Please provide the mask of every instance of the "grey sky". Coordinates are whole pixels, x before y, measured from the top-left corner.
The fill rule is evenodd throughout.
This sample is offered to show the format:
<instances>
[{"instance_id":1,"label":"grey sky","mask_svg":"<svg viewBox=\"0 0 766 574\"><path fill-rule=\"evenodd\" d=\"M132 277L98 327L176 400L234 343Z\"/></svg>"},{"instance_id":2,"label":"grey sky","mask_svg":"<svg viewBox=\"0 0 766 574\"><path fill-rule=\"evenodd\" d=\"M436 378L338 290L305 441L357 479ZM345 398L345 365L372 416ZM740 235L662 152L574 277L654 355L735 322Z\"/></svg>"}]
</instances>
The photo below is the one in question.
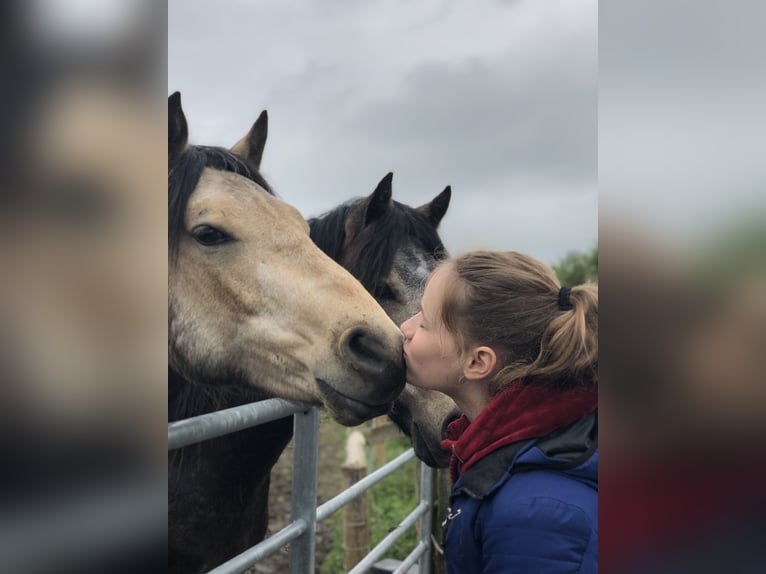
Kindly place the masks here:
<instances>
[{"instance_id":1,"label":"grey sky","mask_svg":"<svg viewBox=\"0 0 766 574\"><path fill-rule=\"evenodd\" d=\"M762 25L766 18L766 4L749 0L728 2L697 2L691 12L689 2L650 0L639 3L626 2L601 4L599 42L599 176L602 223L609 222L624 228L624 221L646 234L695 246L745 219L766 213L766 174L763 151L766 147L766 76L763 72L766 49Z\"/></svg>"},{"instance_id":2,"label":"grey sky","mask_svg":"<svg viewBox=\"0 0 766 574\"><path fill-rule=\"evenodd\" d=\"M394 171L394 199L413 205L424 204L450 183L454 197L440 230L450 252L476 248L517 249L553 263L572 250L587 251L597 242L597 2L590 0L454 1L233 1L169 0L168 93L181 90L192 142L230 146L245 133L262 109L269 110L270 134L261 169L279 195L309 218L353 197L367 195L388 171Z\"/></svg>"}]
</instances>

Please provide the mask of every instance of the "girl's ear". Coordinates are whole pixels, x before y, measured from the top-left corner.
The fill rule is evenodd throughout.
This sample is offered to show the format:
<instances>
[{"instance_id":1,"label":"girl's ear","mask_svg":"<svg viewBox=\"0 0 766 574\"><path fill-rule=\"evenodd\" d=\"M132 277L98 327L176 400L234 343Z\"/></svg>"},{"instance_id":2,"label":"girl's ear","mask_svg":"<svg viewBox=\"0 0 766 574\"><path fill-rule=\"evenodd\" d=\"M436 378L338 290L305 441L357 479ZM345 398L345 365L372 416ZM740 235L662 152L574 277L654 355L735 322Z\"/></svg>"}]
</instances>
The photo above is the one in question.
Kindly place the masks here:
<instances>
[{"instance_id":1,"label":"girl's ear","mask_svg":"<svg viewBox=\"0 0 766 574\"><path fill-rule=\"evenodd\" d=\"M487 346L480 346L471 350L467 356L464 365L464 376L466 380L479 380L487 378L493 373L497 364L497 356L494 350Z\"/></svg>"}]
</instances>

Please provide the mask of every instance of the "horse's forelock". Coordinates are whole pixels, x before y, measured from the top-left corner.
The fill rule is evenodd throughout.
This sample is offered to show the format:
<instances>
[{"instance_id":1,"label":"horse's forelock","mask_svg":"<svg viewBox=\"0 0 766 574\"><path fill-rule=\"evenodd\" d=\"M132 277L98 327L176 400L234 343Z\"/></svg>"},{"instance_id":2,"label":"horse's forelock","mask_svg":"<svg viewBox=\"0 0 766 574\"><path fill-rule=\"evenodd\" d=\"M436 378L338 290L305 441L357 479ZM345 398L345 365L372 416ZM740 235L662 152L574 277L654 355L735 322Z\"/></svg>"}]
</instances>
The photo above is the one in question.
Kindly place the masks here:
<instances>
[{"instance_id":1,"label":"horse's forelock","mask_svg":"<svg viewBox=\"0 0 766 574\"><path fill-rule=\"evenodd\" d=\"M338 263L342 258L346 240L345 225L349 213L355 204L354 202L347 202L332 210L314 218L309 219L308 222L310 229L310 236L313 242L326 254Z\"/></svg>"},{"instance_id":2,"label":"horse's forelock","mask_svg":"<svg viewBox=\"0 0 766 574\"><path fill-rule=\"evenodd\" d=\"M408 246L422 253L433 256L435 260L441 259L445 254L444 246L436 230L425 215L406 205L394 201L392 206L373 223L365 227L347 243L345 235L345 223L348 218L355 216L355 207L361 205L365 198L348 202L321 216L310 220L311 234L312 238L323 251L344 265L374 297L380 295L391 272L396 253L401 249Z\"/></svg>"},{"instance_id":3,"label":"horse's forelock","mask_svg":"<svg viewBox=\"0 0 766 574\"><path fill-rule=\"evenodd\" d=\"M224 148L208 146L189 146L179 158L168 175L168 237L169 255L172 262L177 255L178 245L183 228L184 218L189 199L200 180L203 170L207 167L237 174L247 178L256 183L268 193L275 196L273 191L255 165Z\"/></svg>"}]
</instances>

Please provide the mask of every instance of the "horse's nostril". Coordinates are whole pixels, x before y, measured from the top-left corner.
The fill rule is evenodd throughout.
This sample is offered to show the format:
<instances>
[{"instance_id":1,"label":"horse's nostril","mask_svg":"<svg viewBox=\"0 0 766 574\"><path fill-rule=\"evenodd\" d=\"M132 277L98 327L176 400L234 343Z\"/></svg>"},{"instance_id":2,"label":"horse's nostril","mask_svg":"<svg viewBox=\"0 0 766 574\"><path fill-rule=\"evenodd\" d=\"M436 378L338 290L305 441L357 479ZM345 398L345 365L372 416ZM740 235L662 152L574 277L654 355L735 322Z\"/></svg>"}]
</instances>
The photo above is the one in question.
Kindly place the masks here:
<instances>
[{"instance_id":1,"label":"horse's nostril","mask_svg":"<svg viewBox=\"0 0 766 574\"><path fill-rule=\"evenodd\" d=\"M345 362L353 368L364 379L364 384L356 389L346 389L346 393L369 404L380 404L391 402L402 390L405 380L405 370L401 347L393 343L388 343L384 337L365 326L357 326L346 331L340 338L340 353Z\"/></svg>"},{"instance_id":2,"label":"horse's nostril","mask_svg":"<svg viewBox=\"0 0 766 574\"><path fill-rule=\"evenodd\" d=\"M385 347L375 335L369 331L363 328L356 328L347 332L344 336L341 342L341 346L347 359L352 365L356 369L368 375L380 375L381 371L385 370L387 360L386 358Z\"/></svg>"},{"instance_id":3,"label":"horse's nostril","mask_svg":"<svg viewBox=\"0 0 766 574\"><path fill-rule=\"evenodd\" d=\"M360 329L352 334L348 341L348 345L351 352L358 357L365 360L375 361L379 359L381 347L380 343Z\"/></svg>"}]
</instances>

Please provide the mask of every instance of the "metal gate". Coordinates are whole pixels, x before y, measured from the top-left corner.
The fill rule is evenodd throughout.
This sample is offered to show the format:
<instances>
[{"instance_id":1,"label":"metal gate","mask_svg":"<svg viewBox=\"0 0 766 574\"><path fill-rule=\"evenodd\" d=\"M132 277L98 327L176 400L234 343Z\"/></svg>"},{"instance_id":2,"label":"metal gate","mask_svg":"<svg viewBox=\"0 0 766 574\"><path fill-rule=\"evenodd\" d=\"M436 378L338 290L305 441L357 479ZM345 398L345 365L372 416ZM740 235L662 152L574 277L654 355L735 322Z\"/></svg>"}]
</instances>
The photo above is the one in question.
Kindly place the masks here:
<instances>
[{"instance_id":1,"label":"metal gate","mask_svg":"<svg viewBox=\"0 0 766 574\"><path fill-rule=\"evenodd\" d=\"M217 574L240 573L285 545L290 544L290 574L315 574L315 559L316 524L330 516L377 483L414 458L414 451L410 449L320 506L316 507L317 497L319 422L317 407L293 403L280 399L269 399L170 423L168 427L168 449L172 450L276 420L294 414L294 449L292 499L292 522L280 531L209 572ZM406 573L415 563L419 563L419 574L430 574L430 554L433 472L427 465L421 463L420 484L420 499L416 508L360 562L348 574L362 574L383 557L398 539L419 520L420 524L419 542L397 569L396 573Z\"/></svg>"}]
</instances>

